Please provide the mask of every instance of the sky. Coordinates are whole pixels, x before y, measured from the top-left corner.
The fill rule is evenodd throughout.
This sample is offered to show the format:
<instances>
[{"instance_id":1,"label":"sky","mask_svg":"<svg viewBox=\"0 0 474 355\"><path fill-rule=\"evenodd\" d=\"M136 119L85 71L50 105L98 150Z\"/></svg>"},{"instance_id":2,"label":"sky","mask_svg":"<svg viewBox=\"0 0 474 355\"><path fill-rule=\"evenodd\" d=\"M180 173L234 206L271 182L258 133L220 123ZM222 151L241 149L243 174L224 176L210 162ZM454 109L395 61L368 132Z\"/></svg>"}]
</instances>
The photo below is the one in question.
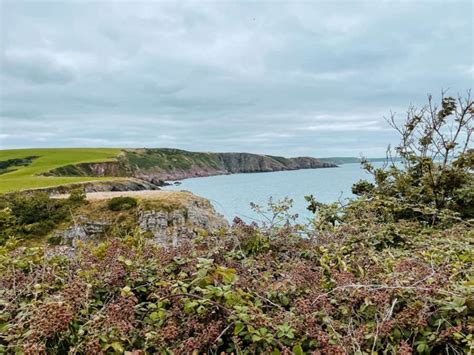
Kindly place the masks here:
<instances>
[{"instance_id":1,"label":"sky","mask_svg":"<svg viewBox=\"0 0 474 355\"><path fill-rule=\"evenodd\" d=\"M387 145L396 143L399 139L383 118L395 111L401 120L409 105L424 105L428 92L438 96L443 88L454 95L472 88L474 72L473 5L472 1L415 1L405 0L276 2L272 1L227 2L185 1L10 1L0 0L0 148L57 147L172 147L196 151L240 151L288 156L384 156Z\"/></svg>"}]
</instances>

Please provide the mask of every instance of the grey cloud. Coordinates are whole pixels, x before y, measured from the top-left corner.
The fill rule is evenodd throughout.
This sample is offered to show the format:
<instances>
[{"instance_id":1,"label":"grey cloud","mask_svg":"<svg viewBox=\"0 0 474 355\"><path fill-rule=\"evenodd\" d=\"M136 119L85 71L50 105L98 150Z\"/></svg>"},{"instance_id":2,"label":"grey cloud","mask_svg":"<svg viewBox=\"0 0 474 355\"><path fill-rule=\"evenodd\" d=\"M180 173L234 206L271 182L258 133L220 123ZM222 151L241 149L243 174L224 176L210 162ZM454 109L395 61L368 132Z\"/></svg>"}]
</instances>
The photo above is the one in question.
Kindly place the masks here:
<instances>
[{"instance_id":1,"label":"grey cloud","mask_svg":"<svg viewBox=\"0 0 474 355\"><path fill-rule=\"evenodd\" d=\"M450 93L456 94L472 87L473 72L472 3L468 1L452 1L449 6L440 1L343 1L279 3L179 2L67 1L7 1L2 3L0 123L0 144L2 148L34 146L172 146L192 150L235 151L242 150L285 155L357 155L361 152L372 156L383 155L386 145L398 139L382 118L392 110L402 114L410 103L421 105L429 92L436 94L443 88L450 88Z\"/></svg>"},{"instance_id":2,"label":"grey cloud","mask_svg":"<svg viewBox=\"0 0 474 355\"><path fill-rule=\"evenodd\" d=\"M23 55L20 53L8 53L8 52L3 55L0 66L4 75L11 76L30 83L37 84L65 84L73 80L74 76L73 70L59 63L52 58L40 53Z\"/></svg>"}]
</instances>

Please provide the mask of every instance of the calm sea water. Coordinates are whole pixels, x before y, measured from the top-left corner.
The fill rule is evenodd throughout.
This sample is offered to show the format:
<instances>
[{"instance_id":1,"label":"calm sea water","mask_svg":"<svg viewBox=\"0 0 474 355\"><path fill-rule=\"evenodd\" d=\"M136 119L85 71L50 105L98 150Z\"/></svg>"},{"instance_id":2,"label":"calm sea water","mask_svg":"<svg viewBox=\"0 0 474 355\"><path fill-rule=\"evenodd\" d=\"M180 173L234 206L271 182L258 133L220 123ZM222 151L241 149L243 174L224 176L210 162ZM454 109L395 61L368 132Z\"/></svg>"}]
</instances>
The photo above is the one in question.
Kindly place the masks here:
<instances>
[{"instance_id":1,"label":"calm sea water","mask_svg":"<svg viewBox=\"0 0 474 355\"><path fill-rule=\"evenodd\" d=\"M344 164L336 168L332 168L260 173L239 174L194 178L183 180L181 185L165 187L169 190L186 190L210 200L218 212L222 214L231 222L236 215L247 221L263 219L248 206L252 202L263 205L268 201L269 197L273 197L274 200L286 197L292 198L294 202L292 211L299 214L302 219L311 217L311 213L305 209L307 204L303 196L313 194L319 201L327 203L336 201L340 198L348 198L353 197L351 190L352 184L361 179L371 180L371 176L363 170L359 164ZM382 163L373 163L377 166Z\"/></svg>"}]
</instances>

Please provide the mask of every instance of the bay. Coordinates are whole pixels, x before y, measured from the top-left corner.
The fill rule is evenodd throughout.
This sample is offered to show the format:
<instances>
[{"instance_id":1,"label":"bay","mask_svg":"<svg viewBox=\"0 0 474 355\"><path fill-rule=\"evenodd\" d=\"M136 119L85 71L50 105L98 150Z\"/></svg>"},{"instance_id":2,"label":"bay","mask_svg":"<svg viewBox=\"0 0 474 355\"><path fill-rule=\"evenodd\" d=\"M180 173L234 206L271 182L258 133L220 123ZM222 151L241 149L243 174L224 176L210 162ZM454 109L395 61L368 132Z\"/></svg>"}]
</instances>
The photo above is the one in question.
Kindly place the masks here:
<instances>
[{"instance_id":1,"label":"bay","mask_svg":"<svg viewBox=\"0 0 474 355\"><path fill-rule=\"evenodd\" d=\"M307 203L303 196L313 194L319 202L329 203L353 197L351 190L352 185L361 179L372 180L371 175L364 171L358 163L343 164L336 168L312 169L263 173L250 173L193 178L182 180L180 185L165 186L165 190L184 190L209 199L217 211L222 214L230 221L236 216L248 222L253 221L261 221L262 217L250 209L250 202L265 205L270 197L275 200L287 197L293 199L293 207L291 211L299 214L301 221L313 215L306 209ZM382 163L373 163L374 166L381 166Z\"/></svg>"}]
</instances>

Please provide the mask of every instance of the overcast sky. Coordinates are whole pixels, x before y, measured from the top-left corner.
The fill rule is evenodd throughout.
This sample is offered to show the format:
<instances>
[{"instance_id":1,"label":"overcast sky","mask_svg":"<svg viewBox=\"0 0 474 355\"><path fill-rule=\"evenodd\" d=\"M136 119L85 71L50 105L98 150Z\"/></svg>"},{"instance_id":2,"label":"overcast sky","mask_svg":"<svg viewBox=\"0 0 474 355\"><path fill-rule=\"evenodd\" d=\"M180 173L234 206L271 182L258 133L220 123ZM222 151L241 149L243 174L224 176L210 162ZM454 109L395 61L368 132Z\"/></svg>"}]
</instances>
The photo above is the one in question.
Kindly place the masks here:
<instances>
[{"instance_id":1,"label":"overcast sky","mask_svg":"<svg viewBox=\"0 0 474 355\"><path fill-rule=\"evenodd\" d=\"M302 3L260 2L185 2L63 1L45 2L1 1L1 42L0 147L5 148L75 146L147 147L172 147L200 151L243 151L291 156L383 156L387 145L396 141L396 136L383 119L391 110L402 114L410 104L423 104L427 93L437 94L445 87L453 95L473 87L473 6L471 1L315 1Z\"/></svg>"}]
</instances>

